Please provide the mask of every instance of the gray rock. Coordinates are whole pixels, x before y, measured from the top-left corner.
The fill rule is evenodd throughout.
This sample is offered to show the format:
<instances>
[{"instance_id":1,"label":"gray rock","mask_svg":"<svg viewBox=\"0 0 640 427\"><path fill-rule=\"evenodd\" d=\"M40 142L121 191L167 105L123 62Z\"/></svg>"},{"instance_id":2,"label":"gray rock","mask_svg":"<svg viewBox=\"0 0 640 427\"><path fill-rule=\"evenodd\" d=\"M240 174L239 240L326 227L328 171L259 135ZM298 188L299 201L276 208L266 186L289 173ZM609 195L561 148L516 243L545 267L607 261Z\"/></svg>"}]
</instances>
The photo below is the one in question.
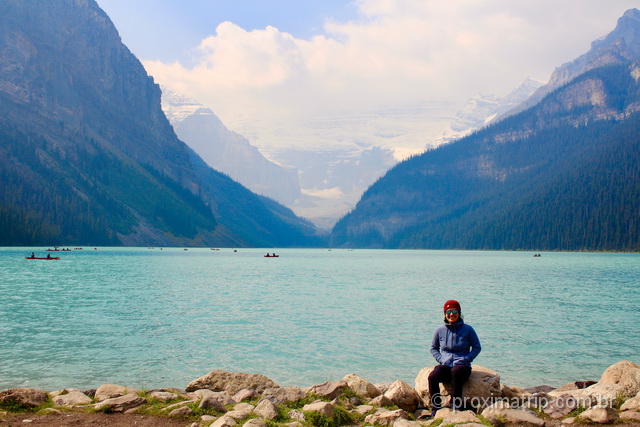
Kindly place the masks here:
<instances>
[{"instance_id":1,"label":"gray rock","mask_svg":"<svg viewBox=\"0 0 640 427\"><path fill-rule=\"evenodd\" d=\"M226 405L234 405L238 402L233 399L227 392L217 392L207 389L199 389L201 390L196 390L193 394L198 397L201 398L209 397L217 399L221 404Z\"/></svg>"},{"instance_id":2,"label":"gray rock","mask_svg":"<svg viewBox=\"0 0 640 427\"><path fill-rule=\"evenodd\" d=\"M244 427L266 427L267 425L267 423L263 420L255 418L250 420L243 424Z\"/></svg>"},{"instance_id":3,"label":"gray rock","mask_svg":"<svg viewBox=\"0 0 640 427\"><path fill-rule=\"evenodd\" d=\"M235 405L232 411L228 411L226 415L231 417L237 420L243 420L248 418L256 407L252 405L247 403L240 403Z\"/></svg>"},{"instance_id":4,"label":"gray rock","mask_svg":"<svg viewBox=\"0 0 640 427\"><path fill-rule=\"evenodd\" d=\"M549 402L543 409L544 413L552 418L557 419L561 418L567 415L572 411L578 407L578 401L571 395L566 394L557 397Z\"/></svg>"},{"instance_id":5,"label":"gray rock","mask_svg":"<svg viewBox=\"0 0 640 427\"><path fill-rule=\"evenodd\" d=\"M347 374L342 380L346 382L350 389L358 395L367 398L374 398L382 394L375 385L363 378L355 374Z\"/></svg>"},{"instance_id":6,"label":"gray rock","mask_svg":"<svg viewBox=\"0 0 640 427\"><path fill-rule=\"evenodd\" d=\"M378 406L389 406L393 405L393 402L385 395L381 395L369 401L369 405Z\"/></svg>"},{"instance_id":7,"label":"gray rock","mask_svg":"<svg viewBox=\"0 0 640 427\"><path fill-rule=\"evenodd\" d=\"M270 401L271 400L266 399L262 399L255 408L253 412L263 418L267 420L271 420L275 419L279 417L279 412L275 404Z\"/></svg>"},{"instance_id":8,"label":"gray rock","mask_svg":"<svg viewBox=\"0 0 640 427\"><path fill-rule=\"evenodd\" d=\"M232 396L232 399L237 402L243 402L244 400L248 400L253 398L254 397L258 396L258 395L254 390L250 389L243 389L238 392Z\"/></svg>"},{"instance_id":9,"label":"gray rock","mask_svg":"<svg viewBox=\"0 0 640 427\"><path fill-rule=\"evenodd\" d=\"M388 389L391 386L392 382L380 382L382 383L377 383L373 385L379 390L381 394L384 394Z\"/></svg>"},{"instance_id":10,"label":"gray rock","mask_svg":"<svg viewBox=\"0 0 640 427\"><path fill-rule=\"evenodd\" d=\"M257 374L237 373L233 373L220 370L215 370L189 383L186 389L187 392L202 389L209 389L213 391L225 391L232 395L237 393L244 389L250 389L260 393L269 388L275 388L279 387L274 381L263 375Z\"/></svg>"},{"instance_id":11,"label":"gray rock","mask_svg":"<svg viewBox=\"0 0 640 427\"><path fill-rule=\"evenodd\" d=\"M211 427L232 427L236 425L237 425L237 423L234 419L230 417L225 415L216 420L215 422L211 424Z\"/></svg>"},{"instance_id":12,"label":"gray rock","mask_svg":"<svg viewBox=\"0 0 640 427\"><path fill-rule=\"evenodd\" d=\"M153 398L161 402L165 403L179 398L178 394L172 393L173 392L159 391L153 391L149 393L149 397Z\"/></svg>"},{"instance_id":13,"label":"gray rock","mask_svg":"<svg viewBox=\"0 0 640 427\"><path fill-rule=\"evenodd\" d=\"M369 425L392 426L394 425L394 423L401 419L408 419L407 413L401 409L394 411L387 410L381 408L373 414L368 415L365 419L365 423Z\"/></svg>"},{"instance_id":14,"label":"gray rock","mask_svg":"<svg viewBox=\"0 0 640 427\"><path fill-rule=\"evenodd\" d=\"M285 404L297 401L305 397L306 395L302 388L294 386L291 387L273 388L265 390L262 394L262 397L269 400L275 404Z\"/></svg>"},{"instance_id":15,"label":"gray rock","mask_svg":"<svg viewBox=\"0 0 640 427\"><path fill-rule=\"evenodd\" d=\"M492 404L496 399L501 397L500 377L498 373L487 368L477 365L473 365L471 376L464 385L462 398L464 399L465 406L469 407L473 406L482 409ZM424 404L428 406L430 398L429 394L428 377L431 372L435 367L426 367L420 371L415 381L415 389ZM441 394L444 396L451 396L450 384L441 384Z\"/></svg>"},{"instance_id":16,"label":"gray rock","mask_svg":"<svg viewBox=\"0 0 640 427\"><path fill-rule=\"evenodd\" d=\"M46 391L28 388L14 388L9 390L0 391L0 403L14 404L21 405L33 408L42 405L47 401L48 397Z\"/></svg>"},{"instance_id":17,"label":"gray rock","mask_svg":"<svg viewBox=\"0 0 640 427\"><path fill-rule=\"evenodd\" d=\"M198 402L197 398L192 400L189 400L177 402L173 404L167 406L162 410L165 411L169 411L176 408L186 406L186 405Z\"/></svg>"},{"instance_id":18,"label":"gray rock","mask_svg":"<svg viewBox=\"0 0 640 427\"><path fill-rule=\"evenodd\" d=\"M83 393L79 391L71 391L68 393L59 395L53 398L53 403L57 406L66 406L87 404L92 403L92 399L87 396Z\"/></svg>"},{"instance_id":19,"label":"gray rock","mask_svg":"<svg viewBox=\"0 0 640 427\"><path fill-rule=\"evenodd\" d=\"M100 402L95 405L95 410L107 410L113 412L124 412L128 410L142 405L146 403L146 399L143 398L134 393L130 393L123 396L107 399Z\"/></svg>"},{"instance_id":20,"label":"gray rock","mask_svg":"<svg viewBox=\"0 0 640 427\"><path fill-rule=\"evenodd\" d=\"M384 394L387 397L398 407L410 413L415 412L418 406L420 400L418 395L414 389L406 383L400 380L396 380Z\"/></svg>"},{"instance_id":21,"label":"gray rock","mask_svg":"<svg viewBox=\"0 0 640 427\"><path fill-rule=\"evenodd\" d=\"M560 387L556 389L548 390L546 391L547 393L551 391L558 392L566 391L583 389L595 384L596 384L596 381L575 381L563 385Z\"/></svg>"},{"instance_id":22,"label":"gray rock","mask_svg":"<svg viewBox=\"0 0 640 427\"><path fill-rule=\"evenodd\" d=\"M570 390L563 392L552 391L548 394L553 397L558 397L558 394L565 394L573 396L577 400L579 405L584 407L601 406L613 406L617 403L619 395L625 395L625 389L621 384L607 383L597 383L584 389Z\"/></svg>"},{"instance_id":23,"label":"gray rock","mask_svg":"<svg viewBox=\"0 0 640 427\"><path fill-rule=\"evenodd\" d=\"M487 408L482 412L482 416L494 424L500 424L501 419L509 423L528 424L540 427L545 426L545 421L536 415L533 411L526 409L495 409Z\"/></svg>"},{"instance_id":24,"label":"gray rock","mask_svg":"<svg viewBox=\"0 0 640 427\"><path fill-rule=\"evenodd\" d=\"M640 392L640 366L630 361L621 361L607 368L598 382L601 383L617 384L621 386L625 395L628 396L634 396Z\"/></svg>"},{"instance_id":25,"label":"gray rock","mask_svg":"<svg viewBox=\"0 0 640 427\"><path fill-rule=\"evenodd\" d=\"M355 408L354 408L353 412L358 413L356 414L364 415L369 412L373 410L374 410L374 406L370 405L360 405Z\"/></svg>"},{"instance_id":26,"label":"gray rock","mask_svg":"<svg viewBox=\"0 0 640 427\"><path fill-rule=\"evenodd\" d=\"M223 404L216 397L212 396L204 396L200 401L198 407L202 409L209 409L224 413L228 411Z\"/></svg>"},{"instance_id":27,"label":"gray rock","mask_svg":"<svg viewBox=\"0 0 640 427\"><path fill-rule=\"evenodd\" d=\"M538 393L547 393L556 389L553 387L546 385L539 385L541 386L536 386L523 389L525 392L533 394Z\"/></svg>"},{"instance_id":28,"label":"gray rock","mask_svg":"<svg viewBox=\"0 0 640 427\"><path fill-rule=\"evenodd\" d=\"M618 413L621 420L625 420L634 421L640 422L640 412L634 411L626 411Z\"/></svg>"},{"instance_id":29,"label":"gray rock","mask_svg":"<svg viewBox=\"0 0 640 427\"><path fill-rule=\"evenodd\" d=\"M619 415L615 409L608 407L592 407L581 413L578 417L580 419L598 423L607 424L611 423L619 419Z\"/></svg>"},{"instance_id":30,"label":"gray rock","mask_svg":"<svg viewBox=\"0 0 640 427\"><path fill-rule=\"evenodd\" d=\"M109 399L118 397L126 395L132 393L137 393L138 390L133 389L122 386L111 384L104 384L97 389L95 393L95 399L99 402Z\"/></svg>"},{"instance_id":31,"label":"gray rock","mask_svg":"<svg viewBox=\"0 0 640 427\"><path fill-rule=\"evenodd\" d=\"M170 416L174 417L189 416L194 415L194 411L190 408L188 406L185 406L175 409L168 414Z\"/></svg>"},{"instance_id":32,"label":"gray rock","mask_svg":"<svg viewBox=\"0 0 640 427\"><path fill-rule=\"evenodd\" d=\"M620 408L621 411L628 411L626 410L636 411L640 410L640 393L634 397L629 399L628 399L624 402Z\"/></svg>"},{"instance_id":33,"label":"gray rock","mask_svg":"<svg viewBox=\"0 0 640 427\"><path fill-rule=\"evenodd\" d=\"M302 409L303 412L314 412L326 417L331 418L335 417L335 409L333 404L326 402L316 402L318 403L313 403L305 405Z\"/></svg>"},{"instance_id":34,"label":"gray rock","mask_svg":"<svg viewBox=\"0 0 640 427\"><path fill-rule=\"evenodd\" d=\"M443 419L441 425L449 425L453 424L455 425L459 424L474 423L481 423L480 419L471 411L450 411Z\"/></svg>"},{"instance_id":35,"label":"gray rock","mask_svg":"<svg viewBox=\"0 0 640 427\"><path fill-rule=\"evenodd\" d=\"M313 386L308 389L307 394L311 394L330 399L334 399L344 393L348 388L347 382L343 381L332 381Z\"/></svg>"}]
</instances>

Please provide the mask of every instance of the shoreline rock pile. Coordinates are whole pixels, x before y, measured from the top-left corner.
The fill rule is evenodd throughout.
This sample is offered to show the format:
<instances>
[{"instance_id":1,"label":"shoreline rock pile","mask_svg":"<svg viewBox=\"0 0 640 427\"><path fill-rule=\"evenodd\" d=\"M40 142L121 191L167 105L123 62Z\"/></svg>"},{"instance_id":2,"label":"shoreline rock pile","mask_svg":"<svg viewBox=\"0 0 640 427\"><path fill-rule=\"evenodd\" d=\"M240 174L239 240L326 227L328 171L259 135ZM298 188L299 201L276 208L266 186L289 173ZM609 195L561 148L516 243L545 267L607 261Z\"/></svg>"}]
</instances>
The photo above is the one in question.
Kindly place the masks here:
<instances>
[{"instance_id":1,"label":"shoreline rock pile","mask_svg":"<svg viewBox=\"0 0 640 427\"><path fill-rule=\"evenodd\" d=\"M371 425L402 427L465 424L470 427L480 424L500 426L512 424L539 426L556 426L583 422L607 424L617 422L640 423L640 366L629 361L621 361L607 368L598 382L573 382L556 389L544 386L530 389L501 385L499 373L474 364L472 375L464 387L463 398L465 406L474 410L454 411L442 408L433 419L425 419L429 399L427 378L433 367L421 369L413 387L402 381L375 385L355 374L349 374L342 379L308 387L280 387L274 381L260 374L233 373L215 370L189 383L185 389L172 388L142 391L118 385L105 384L94 390L60 390L48 393L41 390L22 388L0 391L0 421L11 412L24 412L44 414L62 414L66 412L133 413L181 419L193 426L231 427L244 424L249 427L266 427L275 423L292 427L308 426ZM446 385L441 388L443 395L448 396L450 391Z\"/></svg>"}]
</instances>

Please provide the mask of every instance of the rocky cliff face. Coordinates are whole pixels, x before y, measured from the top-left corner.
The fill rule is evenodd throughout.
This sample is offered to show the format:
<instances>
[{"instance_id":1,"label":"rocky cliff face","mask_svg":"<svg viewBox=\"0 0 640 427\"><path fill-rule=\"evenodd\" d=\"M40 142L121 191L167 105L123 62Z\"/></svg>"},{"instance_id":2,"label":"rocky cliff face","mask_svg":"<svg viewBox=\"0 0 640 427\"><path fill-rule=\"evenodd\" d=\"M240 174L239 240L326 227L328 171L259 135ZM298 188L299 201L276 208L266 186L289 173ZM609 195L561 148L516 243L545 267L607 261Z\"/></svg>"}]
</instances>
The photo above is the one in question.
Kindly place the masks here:
<instances>
[{"instance_id":1,"label":"rocky cliff face","mask_svg":"<svg viewBox=\"0 0 640 427\"><path fill-rule=\"evenodd\" d=\"M313 228L284 207L256 195L222 174L212 170L177 137L162 111L160 90L138 61L122 43L114 26L94 0L1 0L0 5L0 149L3 160L0 164L0 244L76 244L285 246L289 244L304 245Z\"/></svg>"},{"instance_id":2,"label":"rocky cliff face","mask_svg":"<svg viewBox=\"0 0 640 427\"><path fill-rule=\"evenodd\" d=\"M608 65L618 64L640 58L640 9L630 9L620 17L614 30L606 36L593 42L589 51L574 60L562 65L555 70L547 84L541 87L527 100L513 109L497 116L497 120L502 118L525 110L538 103L549 93L570 81L579 75L593 69Z\"/></svg>"}]
</instances>

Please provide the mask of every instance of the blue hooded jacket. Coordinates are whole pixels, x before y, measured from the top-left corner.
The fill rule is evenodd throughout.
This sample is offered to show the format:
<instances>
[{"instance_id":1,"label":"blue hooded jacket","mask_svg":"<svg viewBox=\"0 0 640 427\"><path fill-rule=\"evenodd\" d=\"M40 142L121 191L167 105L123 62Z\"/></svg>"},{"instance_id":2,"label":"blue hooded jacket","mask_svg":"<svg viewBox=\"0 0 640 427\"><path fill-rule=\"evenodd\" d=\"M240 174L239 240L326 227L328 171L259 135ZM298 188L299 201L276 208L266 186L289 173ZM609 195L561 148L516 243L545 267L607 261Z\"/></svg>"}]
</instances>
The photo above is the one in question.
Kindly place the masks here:
<instances>
[{"instance_id":1,"label":"blue hooded jacket","mask_svg":"<svg viewBox=\"0 0 640 427\"><path fill-rule=\"evenodd\" d=\"M471 366L472 361L477 357L481 350L481 345L478 337L475 331L471 326L466 324L461 318L460 320L452 324L447 323L437 328L434 334L431 346L431 353L439 364L451 367L460 365Z\"/></svg>"}]
</instances>

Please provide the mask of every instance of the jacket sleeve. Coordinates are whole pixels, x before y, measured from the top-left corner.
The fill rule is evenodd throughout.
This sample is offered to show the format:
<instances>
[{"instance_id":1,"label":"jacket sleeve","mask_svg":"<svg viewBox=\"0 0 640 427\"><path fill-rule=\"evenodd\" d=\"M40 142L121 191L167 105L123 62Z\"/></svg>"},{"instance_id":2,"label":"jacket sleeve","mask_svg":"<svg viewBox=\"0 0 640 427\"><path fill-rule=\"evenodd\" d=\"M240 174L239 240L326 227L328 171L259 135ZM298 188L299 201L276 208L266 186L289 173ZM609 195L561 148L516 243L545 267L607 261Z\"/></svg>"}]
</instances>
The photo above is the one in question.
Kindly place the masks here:
<instances>
[{"instance_id":1,"label":"jacket sleeve","mask_svg":"<svg viewBox=\"0 0 640 427\"><path fill-rule=\"evenodd\" d=\"M470 363L476 358L481 351L481 346L480 341L474 329L470 326L469 335L469 343L472 348L467 357Z\"/></svg>"},{"instance_id":2,"label":"jacket sleeve","mask_svg":"<svg viewBox=\"0 0 640 427\"><path fill-rule=\"evenodd\" d=\"M436 329L432 339L431 347L430 351L432 355L438 363L441 363L442 355L441 357L440 348L440 343L438 330Z\"/></svg>"}]
</instances>

